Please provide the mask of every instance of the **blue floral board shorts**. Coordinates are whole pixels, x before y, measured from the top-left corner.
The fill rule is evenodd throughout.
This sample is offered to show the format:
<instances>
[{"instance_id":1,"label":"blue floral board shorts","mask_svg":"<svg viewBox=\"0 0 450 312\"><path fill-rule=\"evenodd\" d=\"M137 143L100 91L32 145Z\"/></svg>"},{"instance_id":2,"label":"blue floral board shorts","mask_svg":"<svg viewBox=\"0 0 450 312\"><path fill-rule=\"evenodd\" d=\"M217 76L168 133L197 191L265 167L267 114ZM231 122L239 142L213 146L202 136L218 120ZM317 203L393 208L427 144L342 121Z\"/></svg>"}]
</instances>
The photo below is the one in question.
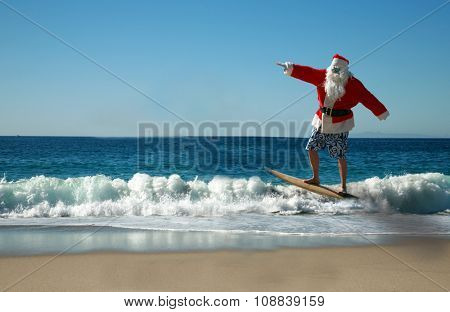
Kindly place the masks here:
<instances>
[{"instance_id":1,"label":"blue floral board shorts","mask_svg":"<svg viewBox=\"0 0 450 312\"><path fill-rule=\"evenodd\" d=\"M321 128L317 129L313 128L311 136L306 146L306 150L313 150L317 151L326 148L328 149L328 152L331 157L337 159L345 159L348 146L348 136L349 132L337 133L321 133Z\"/></svg>"}]
</instances>

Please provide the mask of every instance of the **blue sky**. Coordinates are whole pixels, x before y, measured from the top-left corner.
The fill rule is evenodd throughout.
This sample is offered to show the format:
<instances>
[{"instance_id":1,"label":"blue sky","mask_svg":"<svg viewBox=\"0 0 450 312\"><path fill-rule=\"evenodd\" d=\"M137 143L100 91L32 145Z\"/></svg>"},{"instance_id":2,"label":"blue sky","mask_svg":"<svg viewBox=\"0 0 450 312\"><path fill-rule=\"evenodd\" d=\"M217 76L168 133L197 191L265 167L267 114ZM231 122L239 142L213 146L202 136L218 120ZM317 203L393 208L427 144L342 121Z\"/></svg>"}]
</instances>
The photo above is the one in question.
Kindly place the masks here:
<instances>
[{"instance_id":1,"label":"blue sky","mask_svg":"<svg viewBox=\"0 0 450 312\"><path fill-rule=\"evenodd\" d=\"M187 120L196 123L206 120L262 121L311 89L310 85L285 76L273 62L287 60L320 68L327 67L333 54L339 53L354 61L443 3L443 0L410 1L29 1L5 0L9 4L103 65ZM138 121L175 122L176 118L68 48L0 3L0 135L63 135L136 136ZM356 127L352 133L374 132L450 137L450 87L449 83L450 61L450 4L353 67L352 72L390 109L391 117L382 123L360 104L356 109ZM297 103L274 119L282 121L297 120L301 122L312 119L317 103L315 94Z\"/></svg>"}]
</instances>

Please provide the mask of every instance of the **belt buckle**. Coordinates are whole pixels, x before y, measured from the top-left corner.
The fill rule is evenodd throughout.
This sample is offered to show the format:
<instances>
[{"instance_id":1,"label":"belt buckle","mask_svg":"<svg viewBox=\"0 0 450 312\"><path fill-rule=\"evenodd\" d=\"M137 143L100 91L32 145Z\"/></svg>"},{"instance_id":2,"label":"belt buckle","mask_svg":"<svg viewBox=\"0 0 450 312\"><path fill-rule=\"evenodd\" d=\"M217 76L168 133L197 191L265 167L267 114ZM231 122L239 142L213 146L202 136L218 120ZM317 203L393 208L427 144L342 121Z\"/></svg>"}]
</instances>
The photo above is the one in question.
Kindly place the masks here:
<instances>
[{"instance_id":1,"label":"belt buckle","mask_svg":"<svg viewBox=\"0 0 450 312\"><path fill-rule=\"evenodd\" d=\"M326 109L326 113L328 116L332 116L332 110L334 109L327 107Z\"/></svg>"}]
</instances>

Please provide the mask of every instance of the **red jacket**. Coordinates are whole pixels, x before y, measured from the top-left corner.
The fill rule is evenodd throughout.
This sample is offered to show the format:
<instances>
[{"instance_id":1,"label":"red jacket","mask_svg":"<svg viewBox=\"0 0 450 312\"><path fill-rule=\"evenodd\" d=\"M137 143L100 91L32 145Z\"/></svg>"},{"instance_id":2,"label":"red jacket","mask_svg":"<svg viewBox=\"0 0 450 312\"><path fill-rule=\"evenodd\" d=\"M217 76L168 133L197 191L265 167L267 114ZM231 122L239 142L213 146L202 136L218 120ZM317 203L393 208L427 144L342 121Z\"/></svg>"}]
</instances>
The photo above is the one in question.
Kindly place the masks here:
<instances>
[{"instance_id":1,"label":"red jacket","mask_svg":"<svg viewBox=\"0 0 450 312\"><path fill-rule=\"evenodd\" d=\"M333 109L351 109L359 103L361 103L373 113L373 114L381 119L385 119L388 114L386 107L371 93L369 92L359 80L352 76L349 78L345 88L345 94L334 103ZM324 88L326 77L326 69L316 69L311 67L293 64L292 73L287 73L293 77L315 85L317 89L319 108L316 113L317 117L322 120L322 112L320 108L324 107L324 103L326 95L325 88ZM332 123L334 124L342 122L353 118L353 113L344 116L332 117Z\"/></svg>"}]
</instances>

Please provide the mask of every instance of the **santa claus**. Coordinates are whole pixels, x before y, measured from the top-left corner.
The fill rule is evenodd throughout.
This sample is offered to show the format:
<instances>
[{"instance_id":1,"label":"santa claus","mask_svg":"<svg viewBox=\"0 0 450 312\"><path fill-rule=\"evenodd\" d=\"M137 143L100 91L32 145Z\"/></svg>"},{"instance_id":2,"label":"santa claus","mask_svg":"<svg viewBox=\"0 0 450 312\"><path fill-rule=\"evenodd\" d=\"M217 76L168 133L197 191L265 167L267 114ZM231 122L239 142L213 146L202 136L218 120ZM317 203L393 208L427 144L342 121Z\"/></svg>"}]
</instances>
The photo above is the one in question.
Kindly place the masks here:
<instances>
[{"instance_id":1,"label":"santa claus","mask_svg":"<svg viewBox=\"0 0 450 312\"><path fill-rule=\"evenodd\" d=\"M384 105L373 95L369 92L359 80L355 78L349 70L349 60L337 54L333 56L331 65L326 69L317 69L288 62L277 64L283 67L285 74L312 84L317 88L319 107L312 120L313 130L306 147L308 151L313 174L312 178L304 181L311 184L320 184L319 175L319 157L317 151L326 148L332 158L337 159L341 178L341 193L345 195L347 191L346 186L347 168L346 155L348 143L348 133L354 126L354 117L351 109L360 102L381 120L387 119L389 113Z\"/></svg>"}]
</instances>

